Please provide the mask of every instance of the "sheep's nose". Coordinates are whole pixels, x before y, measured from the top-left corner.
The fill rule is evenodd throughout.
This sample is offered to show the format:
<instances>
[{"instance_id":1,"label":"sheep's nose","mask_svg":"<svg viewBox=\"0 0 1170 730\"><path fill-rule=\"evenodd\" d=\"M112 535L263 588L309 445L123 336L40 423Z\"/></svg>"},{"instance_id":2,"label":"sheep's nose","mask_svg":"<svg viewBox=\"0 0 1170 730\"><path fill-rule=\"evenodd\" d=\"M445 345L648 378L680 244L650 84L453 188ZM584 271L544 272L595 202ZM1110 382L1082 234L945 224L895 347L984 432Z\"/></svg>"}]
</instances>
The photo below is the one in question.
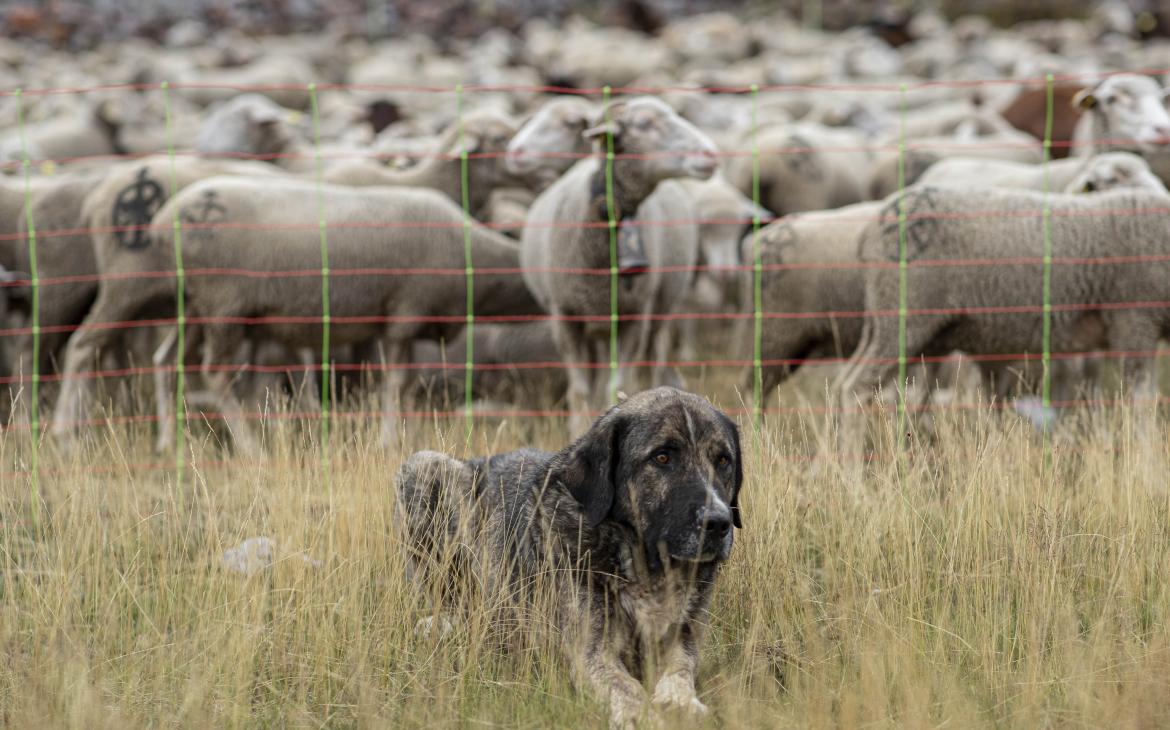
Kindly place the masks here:
<instances>
[{"instance_id":1,"label":"sheep's nose","mask_svg":"<svg viewBox=\"0 0 1170 730\"><path fill-rule=\"evenodd\" d=\"M524 150L518 149L508 149L505 154L505 166L507 170L515 174L522 173L531 167L531 161Z\"/></svg>"},{"instance_id":2,"label":"sheep's nose","mask_svg":"<svg viewBox=\"0 0 1170 730\"><path fill-rule=\"evenodd\" d=\"M700 526L706 538L715 544L719 544L727 535L731 528L730 514L726 508L704 508L700 513L699 518Z\"/></svg>"},{"instance_id":3,"label":"sheep's nose","mask_svg":"<svg viewBox=\"0 0 1170 730\"><path fill-rule=\"evenodd\" d=\"M717 160L715 154L707 149L692 156L691 161L692 168L698 173L709 175L713 173L717 166Z\"/></svg>"}]
</instances>

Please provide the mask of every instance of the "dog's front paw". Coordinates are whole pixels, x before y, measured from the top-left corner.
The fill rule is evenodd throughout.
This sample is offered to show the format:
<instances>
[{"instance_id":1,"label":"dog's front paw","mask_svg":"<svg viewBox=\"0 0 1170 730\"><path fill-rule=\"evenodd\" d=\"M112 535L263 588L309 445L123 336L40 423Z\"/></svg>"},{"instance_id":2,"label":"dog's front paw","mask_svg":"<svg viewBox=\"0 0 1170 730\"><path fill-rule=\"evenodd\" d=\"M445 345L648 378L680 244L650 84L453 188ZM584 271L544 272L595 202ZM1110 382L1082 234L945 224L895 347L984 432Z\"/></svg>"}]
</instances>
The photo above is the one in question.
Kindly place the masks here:
<instances>
[{"instance_id":1,"label":"dog's front paw","mask_svg":"<svg viewBox=\"0 0 1170 730\"><path fill-rule=\"evenodd\" d=\"M680 710L697 717L702 717L709 713L707 706L700 701L697 696L690 678L680 674L672 674L661 678L657 684L651 702L657 708L665 710Z\"/></svg>"},{"instance_id":2,"label":"dog's front paw","mask_svg":"<svg viewBox=\"0 0 1170 730\"><path fill-rule=\"evenodd\" d=\"M420 619L416 624L414 628L414 635L425 638L440 639L446 637L455 627L453 622L445 615L441 614L437 616L430 616Z\"/></svg>"}]
</instances>

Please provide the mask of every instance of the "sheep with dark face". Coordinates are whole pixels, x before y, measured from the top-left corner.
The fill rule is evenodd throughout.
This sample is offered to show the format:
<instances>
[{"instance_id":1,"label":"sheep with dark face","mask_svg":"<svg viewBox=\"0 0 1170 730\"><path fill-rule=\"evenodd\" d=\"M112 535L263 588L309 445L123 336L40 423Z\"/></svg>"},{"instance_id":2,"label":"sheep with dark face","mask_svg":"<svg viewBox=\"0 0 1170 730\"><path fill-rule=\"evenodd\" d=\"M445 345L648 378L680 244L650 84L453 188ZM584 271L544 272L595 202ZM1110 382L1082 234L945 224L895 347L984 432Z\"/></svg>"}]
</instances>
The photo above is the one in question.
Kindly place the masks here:
<instances>
[{"instance_id":1,"label":"sheep with dark face","mask_svg":"<svg viewBox=\"0 0 1170 730\"><path fill-rule=\"evenodd\" d=\"M529 288L554 320L554 336L569 373L569 398L574 432L587 426L590 403L599 406L605 394L605 370L590 366L610 361L611 354L624 363L641 359L653 337L658 354L672 351L673 327L652 317L673 312L688 292L699 246L696 226L671 227L669 222L691 219L689 195L672 178L708 178L716 171L715 147L705 135L656 98L637 98L613 102L584 134L603 152L611 139L613 147L612 175L607 174L607 164L596 158L579 161L535 200L522 239L522 263ZM620 226L613 236L637 235L649 270L623 276L616 286L618 315L634 315L635 320L619 327L618 353L610 353L611 294L608 275L612 265L610 220L623 222L636 215L635 225ZM585 270L598 271L599 275L566 272Z\"/></svg>"}]
</instances>

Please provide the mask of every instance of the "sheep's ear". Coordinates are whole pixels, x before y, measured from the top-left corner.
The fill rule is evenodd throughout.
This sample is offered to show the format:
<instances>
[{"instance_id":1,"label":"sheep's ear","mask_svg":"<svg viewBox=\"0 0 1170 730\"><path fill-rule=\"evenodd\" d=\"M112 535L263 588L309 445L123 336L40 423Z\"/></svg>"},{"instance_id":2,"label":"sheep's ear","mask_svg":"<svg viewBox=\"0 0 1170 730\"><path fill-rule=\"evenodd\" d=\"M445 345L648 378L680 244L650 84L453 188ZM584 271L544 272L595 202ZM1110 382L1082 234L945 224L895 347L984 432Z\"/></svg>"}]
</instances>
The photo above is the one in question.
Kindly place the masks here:
<instances>
[{"instance_id":1,"label":"sheep's ear","mask_svg":"<svg viewBox=\"0 0 1170 730\"><path fill-rule=\"evenodd\" d=\"M402 119L402 115L398 105L391 101L384 99L378 99L368 104L363 120L370 125L375 135L379 133L392 124Z\"/></svg>"},{"instance_id":2,"label":"sheep's ear","mask_svg":"<svg viewBox=\"0 0 1170 730\"><path fill-rule=\"evenodd\" d=\"M111 99L107 99L97 104L93 112L95 120L111 134L117 131L121 126L123 122L123 117L122 108L120 104Z\"/></svg>"},{"instance_id":3,"label":"sheep's ear","mask_svg":"<svg viewBox=\"0 0 1170 730\"><path fill-rule=\"evenodd\" d=\"M583 137L588 140L593 140L601 138L608 133L616 137L621 133L621 124L619 120L625 108L624 102L616 102L597 112L595 117L592 121L592 125L583 131Z\"/></svg>"},{"instance_id":4,"label":"sheep's ear","mask_svg":"<svg viewBox=\"0 0 1170 730\"><path fill-rule=\"evenodd\" d=\"M762 224L766 224L774 217L771 211L748 200L744 207L743 215L747 219L749 223L754 223L754 218L758 215Z\"/></svg>"},{"instance_id":5,"label":"sheep's ear","mask_svg":"<svg viewBox=\"0 0 1170 730\"><path fill-rule=\"evenodd\" d=\"M570 446L560 458L560 463L554 467L549 476L550 481L559 482L580 505L586 526L595 527L609 515L615 501L617 486L617 468L620 458L620 442L624 419L615 407L596 422L589 431Z\"/></svg>"},{"instance_id":6,"label":"sheep's ear","mask_svg":"<svg viewBox=\"0 0 1170 730\"><path fill-rule=\"evenodd\" d=\"M1089 109L1096 108L1098 101L1093 89L1084 89L1075 94L1072 100L1072 105L1074 108Z\"/></svg>"},{"instance_id":7,"label":"sheep's ear","mask_svg":"<svg viewBox=\"0 0 1170 730\"><path fill-rule=\"evenodd\" d=\"M19 271L8 271L0 266L0 294L11 301L28 301L31 297L31 274Z\"/></svg>"},{"instance_id":8,"label":"sheep's ear","mask_svg":"<svg viewBox=\"0 0 1170 730\"><path fill-rule=\"evenodd\" d=\"M591 141L599 138L604 138L605 134L610 134L616 137L620 131L620 126L615 120L611 120L594 125L584 130L582 136L586 139Z\"/></svg>"},{"instance_id":9,"label":"sheep's ear","mask_svg":"<svg viewBox=\"0 0 1170 730\"><path fill-rule=\"evenodd\" d=\"M456 138L455 154L459 155L466 154L470 155L480 150L482 141L479 135L464 132L461 136Z\"/></svg>"},{"instance_id":10,"label":"sheep's ear","mask_svg":"<svg viewBox=\"0 0 1170 730\"><path fill-rule=\"evenodd\" d=\"M257 126L272 125L280 121L280 116L277 110L261 105L255 105L247 108L247 115L249 122Z\"/></svg>"}]
</instances>

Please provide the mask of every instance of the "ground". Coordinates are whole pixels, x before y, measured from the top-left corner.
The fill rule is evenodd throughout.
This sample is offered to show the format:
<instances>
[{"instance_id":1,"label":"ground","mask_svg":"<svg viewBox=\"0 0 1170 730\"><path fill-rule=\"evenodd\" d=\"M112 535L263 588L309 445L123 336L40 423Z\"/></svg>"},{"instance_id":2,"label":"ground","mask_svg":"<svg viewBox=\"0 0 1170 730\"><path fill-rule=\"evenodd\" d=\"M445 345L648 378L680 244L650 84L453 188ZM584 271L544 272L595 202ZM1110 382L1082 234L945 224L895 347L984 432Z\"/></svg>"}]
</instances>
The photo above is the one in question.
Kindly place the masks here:
<instances>
[{"instance_id":1,"label":"ground","mask_svg":"<svg viewBox=\"0 0 1170 730\"><path fill-rule=\"evenodd\" d=\"M501 648L479 610L440 639L414 633L415 623L428 613L418 587L406 578L394 527L391 476L406 454L419 447L461 454L565 442L563 418L480 420L468 445L462 419L414 422L402 445L383 451L371 419L340 415L322 452L315 420L277 419L267 422L268 453L261 461L235 457L210 434L192 436L180 479L171 459L152 456L147 425L95 427L84 445L65 455L45 442L36 481L28 473L28 438L16 429L0 436L0 725L11 727L449 727L454 726L605 727L605 708L573 688L537 609L518 648ZM893 417L875 416L875 449L864 457L809 459L825 416L774 417L757 427L743 416L747 470L743 529L715 595L698 684L713 727L1163 727L1170 723L1170 483L1170 428L1148 408L1117 407L1079 412L1046 438L1011 412L981 408L937 415L930 436L909 425L909 438L896 438ZM276 565L247 577L222 567L223 552L252 536L268 536L277 543Z\"/></svg>"}]
</instances>

